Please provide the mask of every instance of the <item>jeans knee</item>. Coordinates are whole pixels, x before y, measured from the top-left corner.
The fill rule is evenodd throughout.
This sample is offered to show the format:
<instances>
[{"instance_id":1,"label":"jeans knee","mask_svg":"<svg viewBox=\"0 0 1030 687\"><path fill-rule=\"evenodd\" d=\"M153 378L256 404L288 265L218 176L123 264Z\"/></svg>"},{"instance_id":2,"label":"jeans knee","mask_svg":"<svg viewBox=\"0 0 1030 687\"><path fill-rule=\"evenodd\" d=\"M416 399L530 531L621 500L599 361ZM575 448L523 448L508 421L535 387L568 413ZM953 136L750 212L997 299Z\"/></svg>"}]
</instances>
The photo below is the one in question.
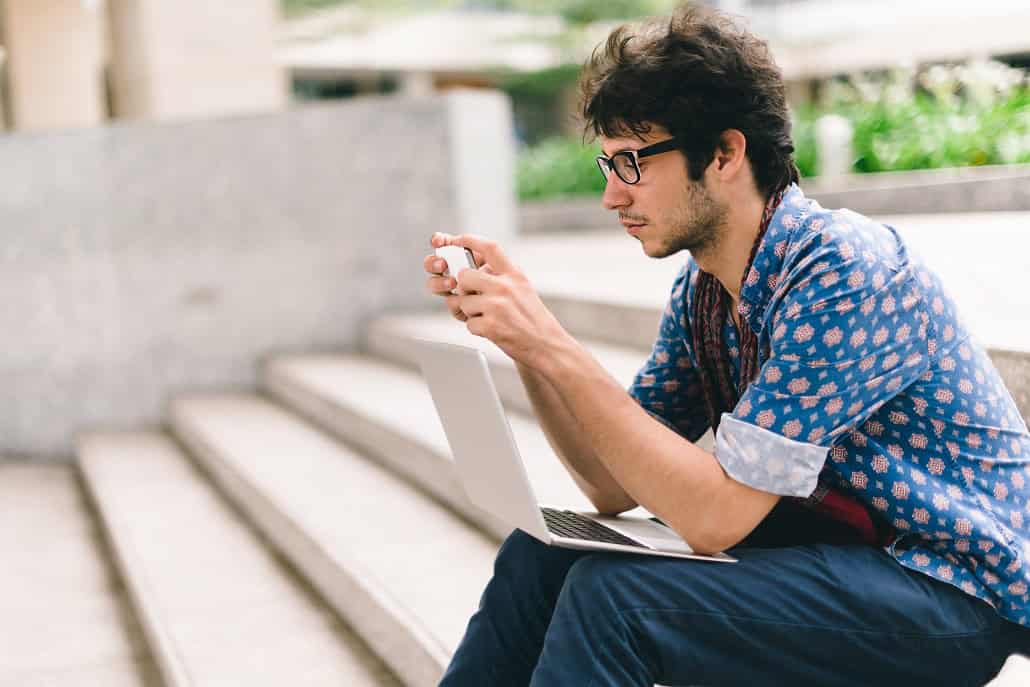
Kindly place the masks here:
<instances>
[{"instance_id":1,"label":"jeans knee","mask_svg":"<svg viewBox=\"0 0 1030 687\"><path fill-rule=\"evenodd\" d=\"M623 587L623 582L619 580L625 576L625 568L628 563L627 558L598 554L581 557L572 567L565 580L565 592L577 599L582 599L593 605L604 599L612 600L613 592Z\"/></svg>"},{"instance_id":2,"label":"jeans knee","mask_svg":"<svg viewBox=\"0 0 1030 687\"><path fill-rule=\"evenodd\" d=\"M504 593L515 597L533 599L547 606L552 606L561 590L570 567L582 556L584 552L547 545L520 530L516 529L503 543L495 559L493 579L490 586L505 589Z\"/></svg>"},{"instance_id":3,"label":"jeans knee","mask_svg":"<svg viewBox=\"0 0 1030 687\"><path fill-rule=\"evenodd\" d=\"M530 569L542 558L547 556L550 547L519 529L515 529L502 543L495 560L495 574L502 574L513 573L517 575L523 575Z\"/></svg>"},{"instance_id":4,"label":"jeans knee","mask_svg":"<svg viewBox=\"0 0 1030 687\"><path fill-rule=\"evenodd\" d=\"M661 601L656 596L663 583L667 562L674 559L661 560L649 557L599 553L594 553L579 560L572 566L566 578L562 594L569 597L569 602L583 609L579 612L600 614L612 618L626 612ZM685 577L683 568L679 572L680 579Z\"/></svg>"}]
</instances>

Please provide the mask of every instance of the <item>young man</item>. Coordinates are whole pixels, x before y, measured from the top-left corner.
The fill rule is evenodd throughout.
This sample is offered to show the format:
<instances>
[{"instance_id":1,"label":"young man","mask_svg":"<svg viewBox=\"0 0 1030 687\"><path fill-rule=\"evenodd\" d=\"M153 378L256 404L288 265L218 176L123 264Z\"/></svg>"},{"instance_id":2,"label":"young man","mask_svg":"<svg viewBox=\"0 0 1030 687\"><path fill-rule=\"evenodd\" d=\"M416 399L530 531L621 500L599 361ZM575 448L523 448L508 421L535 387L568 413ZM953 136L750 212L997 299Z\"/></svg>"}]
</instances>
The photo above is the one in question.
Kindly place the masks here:
<instances>
[{"instance_id":1,"label":"young man","mask_svg":"<svg viewBox=\"0 0 1030 687\"><path fill-rule=\"evenodd\" d=\"M499 246L478 236L434 235L432 244L470 247L482 268L458 274L459 296L439 259L427 255L428 287L473 334L490 339L514 359L546 434L579 486L602 514L642 505L676 530L698 552L730 551L740 562L728 565L627 555L586 553L545 546L516 530L501 547L490 583L444 678L443 685L853 685L890 684L983 685L1024 640L1029 622L1030 433L987 355L964 327L936 275L909 253L897 232L850 211L827 211L804 196L798 185L782 78L764 43L715 12L684 9L670 19L616 30L587 63L582 80L583 115L602 145L598 163L608 182L602 199L651 258L690 252L671 290L654 349L627 392L564 330ZM714 453L693 444L710 427L716 430Z\"/></svg>"}]
</instances>

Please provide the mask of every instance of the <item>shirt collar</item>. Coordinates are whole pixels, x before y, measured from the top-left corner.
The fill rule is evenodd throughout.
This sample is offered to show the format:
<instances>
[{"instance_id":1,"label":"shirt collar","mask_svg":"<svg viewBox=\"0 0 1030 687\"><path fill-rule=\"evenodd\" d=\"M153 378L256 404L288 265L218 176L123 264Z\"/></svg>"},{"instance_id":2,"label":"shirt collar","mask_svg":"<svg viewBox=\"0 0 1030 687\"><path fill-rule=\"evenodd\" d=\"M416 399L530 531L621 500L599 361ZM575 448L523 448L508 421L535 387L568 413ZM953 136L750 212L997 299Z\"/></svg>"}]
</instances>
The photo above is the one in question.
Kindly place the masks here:
<instances>
[{"instance_id":1,"label":"shirt collar","mask_svg":"<svg viewBox=\"0 0 1030 687\"><path fill-rule=\"evenodd\" d=\"M792 184L785 192L756 251L754 259L742 286L738 310L756 334L760 332L766 310L777 288L787 247L791 237L811 211L811 202L805 197L798 184Z\"/></svg>"}]
</instances>

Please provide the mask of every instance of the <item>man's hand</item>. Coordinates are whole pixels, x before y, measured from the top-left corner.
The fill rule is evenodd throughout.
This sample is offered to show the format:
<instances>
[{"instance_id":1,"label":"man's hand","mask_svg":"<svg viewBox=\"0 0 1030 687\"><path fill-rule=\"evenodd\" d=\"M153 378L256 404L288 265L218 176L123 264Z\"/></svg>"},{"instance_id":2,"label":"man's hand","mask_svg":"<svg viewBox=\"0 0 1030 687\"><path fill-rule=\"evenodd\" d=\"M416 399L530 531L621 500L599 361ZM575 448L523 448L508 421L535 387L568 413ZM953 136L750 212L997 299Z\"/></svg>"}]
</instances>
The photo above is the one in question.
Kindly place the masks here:
<instances>
[{"instance_id":1,"label":"man's hand","mask_svg":"<svg viewBox=\"0 0 1030 687\"><path fill-rule=\"evenodd\" d=\"M489 339L515 360L533 368L551 345L567 340L569 336L543 303L523 273L514 266L496 243L482 237L469 234L454 236L438 233L433 235L431 242L434 248L446 245L460 246L471 250L479 269L462 271L458 276L442 277L447 263L433 255L425 257L425 269L432 275L427 282L428 289L434 294L444 296L449 310L456 319L467 323L468 330L475 335ZM460 288L458 296L449 293L456 285Z\"/></svg>"},{"instance_id":2,"label":"man's hand","mask_svg":"<svg viewBox=\"0 0 1030 687\"><path fill-rule=\"evenodd\" d=\"M450 314L463 323L469 318L460 309L456 299L452 300L452 291L457 285L456 275L443 276L444 272L447 268L447 262L433 253L424 258L424 269L431 275L427 281L427 289L435 295L445 297ZM453 236L437 232L431 238L431 244L434 249L448 245L452 245ZM485 263L485 259L482 254L472 251L477 266L483 271L490 273L492 270L491 266Z\"/></svg>"}]
</instances>

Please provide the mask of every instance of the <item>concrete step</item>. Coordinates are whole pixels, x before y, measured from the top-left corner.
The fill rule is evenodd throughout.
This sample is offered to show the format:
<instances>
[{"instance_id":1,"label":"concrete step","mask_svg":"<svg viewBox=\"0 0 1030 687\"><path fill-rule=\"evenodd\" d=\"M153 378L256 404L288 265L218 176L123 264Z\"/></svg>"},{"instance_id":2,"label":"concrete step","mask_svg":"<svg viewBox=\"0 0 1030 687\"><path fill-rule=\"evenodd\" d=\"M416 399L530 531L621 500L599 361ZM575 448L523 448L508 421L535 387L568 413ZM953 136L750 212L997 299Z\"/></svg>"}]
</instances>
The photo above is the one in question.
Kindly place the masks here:
<instances>
[{"instance_id":1,"label":"concrete step","mask_svg":"<svg viewBox=\"0 0 1030 687\"><path fill-rule=\"evenodd\" d=\"M357 452L268 400L248 395L182 397L172 402L170 416L174 432L208 470L220 487L405 683L412 687L435 685L461 637L489 577L496 544L424 494ZM380 400L391 402L395 415L416 424L421 418L386 382L375 388ZM401 453L394 456L399 462L409 457Z\"/></svg>"},{"instance_id":2,"label":"concrete step","mask_svg":"<svg viewBox=\"0 0 1030 687\"><path fill-rule=\"evenodd\" d=\"M441 302L438 312L393 314L379 317L369 323L364 336L364 346L367 353L417 371L418 365L416 354L420 345L418 339L425 339L479 348L486 355L500 396L505 404L526 414L534 413L512 359L489 340L471 334L465 325L446 313ZM640 349L595 342L583 338L582 343L602 364L622 386L628 387L647 354Z\"/></svg>"},{"instance_id":3,"label":"concrete step","mask_svg":"<svg viewBox=\"0 0 1030 687\"><path fill-rule=\"evenodd\" d=\"M262 383L267 391L337 436L359 447L366 453L495 537L505 536L511 529L470 504L455 476L451 451L428 389L420 373L362 355L296 356L273 359L262 373ZM531 417L509 409L508 420L539 502L592 511L592 506L576 485L554 453L538 423ZM640 508L633 514L645 514Z\"/></svg>"},{"instance_id":4,"label":"concrete step","mask_svg":"<svg viewBox=\"0 0 1030 687\"><path fill-rule=\"evenodd\" d=\"M92 511L81 490L72 466L23 464L0 463L0 599L0 686L48 685L54 687L159 687L161 680L127 600L124 588L113 567Z\"/></svg>"},{"instance_id":5,"label":"concrete step","mask_svg":"<svg viewBox=\"0 0 1030 687\"><path fill-rule=\"evenodd\" d=\"M87 433L78 441L79 461L85 480L98 509L166 684L170 687L237 684L258 685L399 685L396 679L341 622L273 553L169 437L156 432Z\"/></svg>"},{"instance_id":6,"label":"concrete step","mask_svg":"<svg viewBox=\"0 0 1030 687\"><path fill-rule=\"evenodd\" d=\"M1007 660L999 674L995 679L988 683L985 687L1025 687L1030 684L1030 658L1020 655L1013 655Z\"/></svg>"},{"instance_id":7,"label":"concrete step","mask_svg":"<svg viewBox=\"0 0 1030 687\"><path fill-rule=\"evenodd\" d=\"M529 400L513 360L489 340L471 334L465 325L452 318L448 313L412 313L385 315L375 319L367 326L363 344L369 354L418 371L417 352L420 345L419 338L474 347L484 352L499 395L506 406L528 416L535 417L535 412ZM649 350L599 342L581 337L580 342L624 388L628 388L637 372L649 354ZM710 451L715 440L710 431L698 440L698 445Z\"/></svg>"}]
</instances>

